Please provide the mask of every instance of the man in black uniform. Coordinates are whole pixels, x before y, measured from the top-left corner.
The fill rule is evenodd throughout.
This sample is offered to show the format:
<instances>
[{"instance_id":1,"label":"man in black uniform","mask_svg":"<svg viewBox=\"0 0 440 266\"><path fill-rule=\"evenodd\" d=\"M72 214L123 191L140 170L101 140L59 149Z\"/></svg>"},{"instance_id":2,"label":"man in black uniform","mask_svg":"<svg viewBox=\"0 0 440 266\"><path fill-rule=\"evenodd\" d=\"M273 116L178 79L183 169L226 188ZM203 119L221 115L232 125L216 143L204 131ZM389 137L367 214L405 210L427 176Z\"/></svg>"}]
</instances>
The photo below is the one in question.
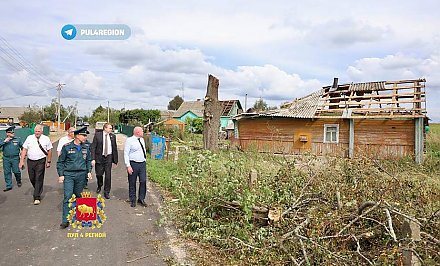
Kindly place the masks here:
<instances>
[{"instance_id":1,"label":"man in black uniform","mask_svg":"<svg viewBox=\"0 0 440 266\"><path fill-rule=\"evenodd\" d=\"M12 190L13 185L12 180L12 171L16 179L17 185L20 188L22 184L21 179L21 173L19 168L20 154L23 144L20 138L16 137L15 138L14 125L6 129L6 139L0 139L0 148L3 152L3 170L6 184L6 188L2 191L7 191Z\"/></svg>"},{"instance_id":2,"label":"man in black uniform","mask_svg":"<svg viewBox=\"0 0 440 266\"><path fill-rule=\"evenodd\" d=\"M64 194L63 207L62 222L60 226L63 229L69 226L67 218L69 211L68 203L73 194L80 199L82 190L83 190L86 176L90 179L92 178L91 171L92 168L91 163L91 156L89 148L84 144L88 132L85 127L74 131L74 140L63 147L57 163L57 170L59 177L59 183L64 183Z\"/></svg>"}]
</instances>

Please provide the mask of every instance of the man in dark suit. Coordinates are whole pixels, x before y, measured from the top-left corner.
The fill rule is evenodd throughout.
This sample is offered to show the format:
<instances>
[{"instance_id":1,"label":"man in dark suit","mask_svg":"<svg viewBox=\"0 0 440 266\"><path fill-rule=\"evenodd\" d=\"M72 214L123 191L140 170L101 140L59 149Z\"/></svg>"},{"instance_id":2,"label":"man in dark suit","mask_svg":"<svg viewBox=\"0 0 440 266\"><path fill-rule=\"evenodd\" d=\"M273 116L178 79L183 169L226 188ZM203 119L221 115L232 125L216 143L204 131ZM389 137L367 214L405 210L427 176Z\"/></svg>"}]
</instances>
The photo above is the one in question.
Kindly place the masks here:
<instances>
[{"instance_id":1,"label":"man in dark suit","mask_svg":"<svg viewBox=\"0 0 440 266\"><path fill-rule=\"evenodd\" d=\"M105 173L104 192L104 197L107 199L111 198L109 196L111 188L111 170L113 164L113 168L117 166L118 160L118 154L116 140L116 136L112 132L112 125L108 123L105 123L102 131L98 131L96 132L92 143L90 147L91 151L92 163L95 167L96 174L98 186L96 192L99 193L101 192L101 188L103 184L103 176Z\"/></svg>"}]
</instances>

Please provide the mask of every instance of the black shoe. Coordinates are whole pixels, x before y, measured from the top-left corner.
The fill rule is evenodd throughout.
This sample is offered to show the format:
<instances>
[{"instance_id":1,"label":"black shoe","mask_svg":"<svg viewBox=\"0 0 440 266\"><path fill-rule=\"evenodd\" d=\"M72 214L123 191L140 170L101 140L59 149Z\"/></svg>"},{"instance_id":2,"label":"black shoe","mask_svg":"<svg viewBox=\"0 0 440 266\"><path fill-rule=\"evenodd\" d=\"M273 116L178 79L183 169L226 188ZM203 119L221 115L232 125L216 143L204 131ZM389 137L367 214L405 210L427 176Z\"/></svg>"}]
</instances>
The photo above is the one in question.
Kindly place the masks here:
<instances>
[{"instance_id":1,"label":"black shoe","mask_svg":"<svg viewBox=\"0 0 440 266\"><path fill-rule=\"evenodd\" d=\"M68 227L69 225L68 221L67 223L65 223L64 222L60 224L60 229L64 229Z\"/></svg>"},{"instance_id":2,"label":"black shoe","mask_svg":"<svg viewBox=\"0 0 440 266\"><path fill-rule=\"evenodd\" d=\"M136 207L136 202L135 201L131 201L130 207L131 206L132 207Z\"/></svg>"},{"instance_id":3,"label":"black shoe","mask_svg":"<svg viewBox=\"0 0 440 266\"><path fill-rule=\"evenodd\" d=\"M104 194L104 198L106 199L110 199L109 194L105 193Z\"/></svg>"},{"instance_id":4,"label":"black shoe","mask_svg":"<svg viewBox=\"0 0 440 266\"><path fill-rule=\"evenodd\" d=\"M137 201L141 206L146 207L147 207L147 205L144 200L137 199L139 200Z\"/></svg>"},{"instance_id":5,"label":"black shoe","mask_svg":"<svg viewBox=\"0 0 440 266\"><path fill-rule=\"evenodd\" d=\"M2 191L6 192L12 190L12 187L8 188L7 188Z\"/></svg>"},{"instance_id":6,"label":"black shoe","mask_svg":"<svg viewBox=\"0 0 440 266\"><path fill-rule=\"evenodd\" d=\"M96 189L96 193L100 193L101 191L101 187L99 187Z\"/></svg>"},{"instance_id":7,"label":"black shoe","mask_svg":"<svg viewBox=\"0 0 440 266\"><path fill-rule=\"evenodd\" d=\"M87 189L88 191L88 185L86 185L85 184L84 189Z\"/></svg>"},{"instance_id":8,"label":"black shoe","mask_svg":"<svg viewBox=\"0 0 440 266\"><path fill-rule=\"evenodd\" d=\"M22 182L17 182L17 186L20 187L22 186Z\"/></svg>"}]
</instances>

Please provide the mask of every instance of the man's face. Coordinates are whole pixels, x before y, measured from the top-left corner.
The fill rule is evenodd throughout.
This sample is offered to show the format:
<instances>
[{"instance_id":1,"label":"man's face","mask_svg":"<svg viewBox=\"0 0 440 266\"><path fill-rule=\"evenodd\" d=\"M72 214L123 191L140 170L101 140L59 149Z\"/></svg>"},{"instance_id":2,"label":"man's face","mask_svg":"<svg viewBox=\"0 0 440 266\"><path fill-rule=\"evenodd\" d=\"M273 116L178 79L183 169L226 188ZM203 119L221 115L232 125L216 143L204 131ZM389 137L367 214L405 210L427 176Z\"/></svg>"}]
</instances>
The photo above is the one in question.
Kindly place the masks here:
<instances>
[{"instance_id":1,"label":"man's face","mask_svg":"<svg viewBox=\"0 0 440 266\"><path fill-rule=\"evenodd\" d=\"M35 127L35 128L34 132L36 137L39 138L42 134L42 129L38 127Z\"/></svg>"},{"instance_id":2,"label":"man's face","mask_svg":"<svg viewBox=\"0 0 440 266\"><path fill-rule=\"evenodd\" d=\"M7 132L7 137L12 138L16 135L15 134L14 132Z\"/></svg>"},{"instance_id":3,"label":"man's face","mask_svg":"<svg viewBox=\"0 0 440 266\"><path fill-rule=\"evenodd\" d=\"M73 128L69 128L68 132L68 136L71 138L74 138L74 133L75 129Z\"/></svg>"},{"instance_id":4,"label":"man's face","mask_svg":"<svg viewBox=\"0 0 440 266\"><path fill-rule=\"evenodd\" d=\"M84 143L87 137L84 135L78 134L77 136L76 134L76 138L81 142L79 143Z\"/></svg>"},{"instance_id":5,"label":"man's face","mask_svg":"<svg viewBox=\"0 0 440 266\"><path fill-rule=\"evenodd\" d=\"M136 128L135 135L137 137L142 137L143 135L143 129L139 128L137 130Z\"/></svg>"},{"instance_id":6,"label":"man's face","mask_svg":"<svg viewBox=\"0 0 440 266\"><path fill-rule=\"evenodd\" d=\"M112 132L113 127L111 126L113 125L107 125L107 127L104 127L103 131L104 130L107 134L111 132Z\"/></svg>"}]
</instances>

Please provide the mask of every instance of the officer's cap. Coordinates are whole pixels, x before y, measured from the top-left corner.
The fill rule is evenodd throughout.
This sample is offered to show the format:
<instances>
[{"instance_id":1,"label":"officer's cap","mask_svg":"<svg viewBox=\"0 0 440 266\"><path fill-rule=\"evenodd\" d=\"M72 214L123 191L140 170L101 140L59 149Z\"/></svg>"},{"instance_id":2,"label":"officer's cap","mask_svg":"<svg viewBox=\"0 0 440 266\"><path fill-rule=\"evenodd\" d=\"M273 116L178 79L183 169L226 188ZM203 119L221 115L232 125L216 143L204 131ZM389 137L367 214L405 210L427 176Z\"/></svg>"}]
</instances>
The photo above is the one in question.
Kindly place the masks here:
<instances>
[{"instance_id":1,"label":"officer's cap","mask_svg":"<svg viewBox=\"0 0 440 266\"><path fill-rule=\"evenodd\" d=\"M6 131L7 132L14 132L15 126L11 126L7 128Z\"/></svg>"},{"instance_id":2,"label":"officer's cap","mask_svg":"<svg viewBox=\"0 0 440 266\"><path fill-rule=\"evenodd\" d=\"M78 129L74 131L74 135L79 135L77 134L87 136L88 133L89 135L89 131L87 131L87 127L83 127L83 128Z\"/></svg>"}]
</instances>

